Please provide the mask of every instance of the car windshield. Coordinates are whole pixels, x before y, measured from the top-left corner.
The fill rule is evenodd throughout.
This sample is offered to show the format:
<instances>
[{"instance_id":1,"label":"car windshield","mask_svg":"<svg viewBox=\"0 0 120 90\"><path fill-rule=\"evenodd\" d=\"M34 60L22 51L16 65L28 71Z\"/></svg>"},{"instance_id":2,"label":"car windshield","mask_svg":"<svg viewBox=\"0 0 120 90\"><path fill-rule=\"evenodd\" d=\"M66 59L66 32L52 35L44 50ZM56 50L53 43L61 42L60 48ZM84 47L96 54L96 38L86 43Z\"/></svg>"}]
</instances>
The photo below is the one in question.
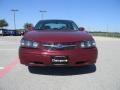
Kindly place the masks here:
<instances>
[{"instance_id":1,"label":"car windshield","mask_svg":"<svg viewBox=\"0 0 120 90\"><path fill-rule=\"evenodd\" d=\"M36 24L35 29L36 30L64 30L62 31L69 30L78 30L78 28L76 24L74 22L66 20L43 20L41 21L40 21Z\"/></svg>"}]
</instances>

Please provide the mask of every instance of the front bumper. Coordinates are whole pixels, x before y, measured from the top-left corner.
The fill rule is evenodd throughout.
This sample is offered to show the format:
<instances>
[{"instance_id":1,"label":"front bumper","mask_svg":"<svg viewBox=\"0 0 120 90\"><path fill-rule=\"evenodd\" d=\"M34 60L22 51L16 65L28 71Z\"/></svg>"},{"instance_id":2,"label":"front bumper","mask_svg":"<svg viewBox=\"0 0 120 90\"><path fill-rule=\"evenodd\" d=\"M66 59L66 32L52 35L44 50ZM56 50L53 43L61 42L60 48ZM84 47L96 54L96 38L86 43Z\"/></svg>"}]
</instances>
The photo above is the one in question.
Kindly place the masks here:
<instances>
[{"instance_id":1,"label":"front bumper","mask_svg":"<svg viewBox=\"0 0 120 90\"><path fill-rule=\"evenodd\" d=\"M96 59L97 59L98 52L96 47L88 49L83 49L67 50L59 51L61 50L51 51L45 50L35 49L21 48L20 46L19 51L19 53L20 63L28 66L80 66L87 65L91 65L95 63L96 63ZM63 65L64 64L54 65L53 65L51 57L55 57L53 56L64 56L68 57L68 63Z\"/></svg>"}]
</instances>

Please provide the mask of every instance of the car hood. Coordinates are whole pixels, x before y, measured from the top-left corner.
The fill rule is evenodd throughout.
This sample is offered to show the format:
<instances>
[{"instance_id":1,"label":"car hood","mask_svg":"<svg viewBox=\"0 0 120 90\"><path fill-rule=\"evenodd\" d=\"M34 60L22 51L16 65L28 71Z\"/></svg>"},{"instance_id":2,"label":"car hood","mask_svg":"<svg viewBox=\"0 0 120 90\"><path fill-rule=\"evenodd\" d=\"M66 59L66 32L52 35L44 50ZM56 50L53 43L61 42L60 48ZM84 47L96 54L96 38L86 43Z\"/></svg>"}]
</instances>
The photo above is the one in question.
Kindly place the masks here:
<instances>
[{"instance_id":1,"label":"car hood","mask_svg":"<svg viewBox=\"0 0 120 90\"><path fill-rule=\"evenodd\" d=\"M33 30L35 31L32 31L25 33L24 37L25 39L39 42L73 42L82 41L89 40L93 39L91 35L87 32L83 31L39 31Z\"/></svg>"}]
</instances>

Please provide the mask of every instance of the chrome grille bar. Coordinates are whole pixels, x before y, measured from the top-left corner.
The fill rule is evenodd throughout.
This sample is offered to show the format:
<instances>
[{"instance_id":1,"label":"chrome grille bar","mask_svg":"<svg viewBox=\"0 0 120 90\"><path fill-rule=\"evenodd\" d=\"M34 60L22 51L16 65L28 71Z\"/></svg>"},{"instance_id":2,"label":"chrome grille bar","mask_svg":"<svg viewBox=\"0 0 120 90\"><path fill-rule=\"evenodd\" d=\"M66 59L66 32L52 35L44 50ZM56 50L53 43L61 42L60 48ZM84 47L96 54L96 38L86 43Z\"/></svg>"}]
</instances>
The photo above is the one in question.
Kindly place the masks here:
<instances>
[{"instance_id":1,"label":"chrome grille bar","mask_svg":"<svg viewBox=\"0 0 120 90\"><path fill-rule=\"evenodd\" d=\"M72 49L76 47L77 45L74 43L43 43L43 45L42 46L47 49L52 50L61 50Z\"/></svg>"}]
</instances>

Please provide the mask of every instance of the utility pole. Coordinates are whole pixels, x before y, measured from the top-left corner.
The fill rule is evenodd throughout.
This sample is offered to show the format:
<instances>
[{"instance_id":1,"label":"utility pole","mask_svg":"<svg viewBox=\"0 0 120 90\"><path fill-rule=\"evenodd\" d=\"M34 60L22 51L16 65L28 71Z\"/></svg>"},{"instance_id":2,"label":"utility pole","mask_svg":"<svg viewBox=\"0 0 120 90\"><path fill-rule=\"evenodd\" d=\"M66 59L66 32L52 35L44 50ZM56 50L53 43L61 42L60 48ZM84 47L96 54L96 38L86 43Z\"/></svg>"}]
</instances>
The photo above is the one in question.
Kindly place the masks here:
<instances>
[{"instance_id":1,"label":"utility pole","mask_svg":"<svg viewBox=\"0 0 120 90\"><path fill-rule=\"evenodd\" d=\"M45 19L44 18L44 13L48 12L45 10L40 10L41 16L41 20Z\"/></svg>"},{"instance_id":2,"label":"utility pole","mask_svg":"<svg viewBox=\"0 0 120 90\"><path fill-rule=\"evenodd\" d=\"M14 9L10 10L13 12L14 16L14 28L16 31L16 12L20 10Z\"/></svg>"}]
</instances>

